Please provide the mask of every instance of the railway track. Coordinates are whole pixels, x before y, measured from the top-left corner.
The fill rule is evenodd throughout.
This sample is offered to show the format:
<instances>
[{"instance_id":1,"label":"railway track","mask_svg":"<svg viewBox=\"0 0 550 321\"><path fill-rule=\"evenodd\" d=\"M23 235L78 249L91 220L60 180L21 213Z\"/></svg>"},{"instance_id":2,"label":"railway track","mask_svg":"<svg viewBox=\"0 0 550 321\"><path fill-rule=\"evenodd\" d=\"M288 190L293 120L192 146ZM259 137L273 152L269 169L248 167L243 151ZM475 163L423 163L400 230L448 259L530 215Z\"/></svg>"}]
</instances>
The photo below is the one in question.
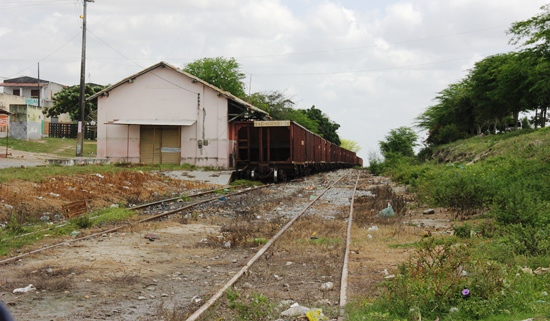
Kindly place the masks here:
<instances>
[{"instance_id":1,"label":"railway track","mask_svg":"<svg viewBox=\"0 0 550 321\"><path fill-rule=\"evenodd\" d=\"M346 226L344 235L340 235L344 241L338 247L340 262L336 264L328 264L330 272L320 278L327 282L322 282L318 288L317 282L307 282L315 286L306 285L305 279L297 283L299 287L309 288L305 291L320 291L329 296L328 292L338 293L338 295L332 295L333 300L337 299L338 308L337 312L338 320L344 320L346 302L349 249L351 242L351 228L353 221L353 205L360 176L360 172L340 177L319 193L276 234L226 283L208 300L187 318L186 321L209 320L213 317L228 314L227 307L222 303L213 308L229 289L233 294L241 288L246 292L253 292L261 289L272 299L282 300L286 297L298 298L289 283L276 284L286 279L286 275L307 275L312 269L316 270L321 262L316 262L318 254L310 254L311 267L306 263L302 263L303 271L294 270L290 274L283 268L271 276L274 270L273 265L280 267L287 258L294 260L285 262L284 267L301 266L294 261L298 257L281 244L274 250L276 242L299 220L306 221L314 216L321 220L330 221L328 225L320 224L318 228L324 227L341 230L335 234L342 234L341 227ZM330 202L334 202L334 197L330 198L329 203L323 201L323 196L330 191L340 195L339 199L349 198L349 206L327 206ZM330 243L331 239L326 237L329 233L313 231L309 240L314 244ZM330 311L336 303L327 300L314 302L314 304L328 306ZM292 235L287 237L286 243L290 240L303 240L297 235ZM296 317L303 313L305 309L301 312L293 313L289 311L288 317ZM237 294L240 295L257 297L257 293ZM320 313L321 310L310 309L309 313ZM348 214L342 212L342 207L348 207ZM345 182L349 178L356 176L351 181ZM252 268L260 270L251 273ZM340 219L339 222L335 222L337 215ZM337 245L328 245L329 248L333 248ZM255 282L252 286L247 280ZM335 282L338 286L339 292L335 287ZM321 252L325 251L321 247ZM260 284L263 280L265 284ZM246 291L251 289L255 291Z\"/></svg>"},{"instance_id":2,"label":"railway track","mask_svg":"<svg viewBox=\"0 0 550 321\"><path fill-rule=\"evenodd\" d=\"M177 201L182 199L182 197L169 198L135 206L130 207L131 210L142 210L160 205L160 209L154 209L148 213L147 217L139 220L135 223L144 223L163 218L181 212L199 205L214 201L219 200L219 196L202 199L189 203L181 203ZM68 240L27 252L11 257L0 260L0 265L13 262L27 256L69 244L111 233L127 228L131 223L124 223L116 227L103 230L81 237ZM269 185L263 185L255 187L247 188L243 186L235 186L235 187L210 190L183 196L191 200L195 199L218 192L223 191L223 197L229 197L246 193L267 187ZM231 193L230 190L238 189L242 189Z\"/></svg>"},{"instance_id":3,"label":"railway track","mask_svg":"<svg viewBox=\"0 0 550 321\"><path fill-rule=\"evenodd\" d=\"M135 210L157 209L162 212L153 214L147 210L137 225L125 225L31 252L1 261L23 269L21 274L14 273L12 279L42 271L60 270L59 275L71 279L76 284L65 290L66 296L46 287L39 301L27 296L14 299L13 305L29 305L49 319L64 318L78 318L89 314L98 319L133 320L138 314L142 320L157 320L171 315L173 320L210 320L235 311L230 308L223 291L239 295L241 299L261 294L273 302L287 302L291 298L299 304L313 308L322 308L325 314L335 318L343 315L343 308L346 302L346 266L354 196L359 177L356 171L346 170L346 177L338 177L343 171L318 175L287 184L265 186L207 197L192 203L177 202L179 198L146 204ZM233 244L229 247L224 246L238 231L223 228L248 222L248 227L255 234L264 225L273 229L254 238L254 244ZM67 312L54 308L57 301L64 305L72 300L77 300ZM161 237L155 241L144 240L144 236L151 232ZM13 315L23 319L33 319L28 311ZM162 297L162 309L154 302ZM182 224L182 217L195 217ZM13 287L23 287L28 284L14 283ZM330 289L321 290L321 286L330 284Z\"/></svg>"}]
</instances>

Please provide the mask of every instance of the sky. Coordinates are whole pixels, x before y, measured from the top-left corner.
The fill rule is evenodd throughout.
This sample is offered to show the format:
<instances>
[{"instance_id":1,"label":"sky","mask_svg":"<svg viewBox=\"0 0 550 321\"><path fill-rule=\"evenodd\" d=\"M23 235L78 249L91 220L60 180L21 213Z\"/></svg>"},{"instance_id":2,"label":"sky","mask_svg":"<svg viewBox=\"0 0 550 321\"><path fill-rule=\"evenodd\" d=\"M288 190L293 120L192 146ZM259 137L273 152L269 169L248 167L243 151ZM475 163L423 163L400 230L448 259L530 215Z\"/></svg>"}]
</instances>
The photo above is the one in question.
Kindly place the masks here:
<instances>
[{"instance_id":1,"label":"sky","mask_svg":"<svg viewBox=\"0 0 550 321\"><path fill-rule=\"evenodd\" d=\"M476 62L488 56L519 49L508 44L510 37L506 32L513 22L525 20L537 15L547 0L231 0L96 0L87 4L86 81L104 85L113 84L160 61L164 61L177 67L205 57L235 57L245 75L246 93L280 91L295 102L295 107L305 109L314 105L342 127L337 131L341 138L357 141L361 148L359 154L365 161L374 153L379 153L379 141L385 139L391 129L406 126L415 129L415 118L432 105L438 92L463 78ZM1 0L0 5L0 81L21 76L37 77L40 64L40 78L66 85L79 85L82 32L83 0ZM425 139L425 132L419 132L420 140Z\"/></svg>"}]
</instances>

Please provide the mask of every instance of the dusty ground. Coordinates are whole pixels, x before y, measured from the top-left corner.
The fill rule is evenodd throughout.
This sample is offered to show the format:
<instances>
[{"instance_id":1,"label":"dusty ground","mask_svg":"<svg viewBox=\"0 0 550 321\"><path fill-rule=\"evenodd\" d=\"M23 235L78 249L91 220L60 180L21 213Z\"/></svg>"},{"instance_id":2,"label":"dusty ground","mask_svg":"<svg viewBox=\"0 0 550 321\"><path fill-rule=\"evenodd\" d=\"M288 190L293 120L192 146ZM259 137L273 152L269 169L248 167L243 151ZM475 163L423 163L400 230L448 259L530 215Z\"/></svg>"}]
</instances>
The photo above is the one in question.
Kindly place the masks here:
<instances>
[{"instance_id":1,"label":"dusty ground","mask_svg":"<svg viewBox=\"0 0 550 321\"><path fill-rule=\"evenodd\" d=\"M242 214L266 218L272 210L279 217L292 216L292 208L306 202L315 191L308 187L319 183L312 178L300 186L286 189L282 185L250 196L255 206L246 205L246 199L227 200L212 207L203 207L187 215L195 219L189 222L180 218L153 223L129 226L121 231L46 251L0 267L0 301L4 302L17 320L154 320L175 308L196 306L201 304L249 260L258 248L213 246L205 244L223 235L220 220L214 218L228 216L231 209L242 208ZM66 177L39 184L16 182L7 186L0 186L0 196L4 204L10 204L16 212L19 204L24 204L18 215L30 210L42 216L48 212L52 218L62 204L90 195L88 191L94 191L90 204L94 209L119 203L127 204L146 201L156 197L190 192L208 186L169 179L165 175L136 173L107 176ZM414 242L427 233L447 233L450 223L447 214L438 210L434 215L422 215L422 208L407 212L403 221L391 223L374 220L353 227L353 235L348 293L351 299L368 295L376 295L376 283L384 279L401 262L407 259L409 249L392 248L387 245ZM15 295L12 290L33 284L38 291ZM373 186L389 183L380 178L363 187L365 191ZM280 269L289 259L281 256L273 265ZM294 257L289 261L303 266L303 257ZM372 216L368 208L359 208L363 215ZM159 237L153 241L144 237L148 233ZM299 283L291 283L289 292L291 298L293 287L299 287ZM344 197L336 194L334 200L339 203ZM254 279L249 276L241 284L248 282L252 284ZM314 281L318 283L326 280L318 276ZM397 193L404 194L404 189L396 188ZM379 230L368 230L376 225ZM0 216L9 212L0 210ZM327 211L326 206L317 211ZM312 295L312 302L319 297ZM45 244L54 242L46 239ZM284 274L275 269L274 273Z\"/></svg>"}]
</instances>

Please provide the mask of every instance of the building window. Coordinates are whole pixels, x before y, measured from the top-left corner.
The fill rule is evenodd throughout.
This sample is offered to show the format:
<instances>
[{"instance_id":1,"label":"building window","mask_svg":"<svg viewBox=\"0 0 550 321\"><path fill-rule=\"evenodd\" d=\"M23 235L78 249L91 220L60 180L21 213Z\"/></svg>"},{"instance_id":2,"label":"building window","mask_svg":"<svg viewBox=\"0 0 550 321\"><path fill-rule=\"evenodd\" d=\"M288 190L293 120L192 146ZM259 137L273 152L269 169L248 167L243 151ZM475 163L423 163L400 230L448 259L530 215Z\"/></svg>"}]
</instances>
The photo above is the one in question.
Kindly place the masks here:
<instances>
[{"instance_id":1,"label":"building window","mask_svg":"<svg viewBox=\"0 0 550 321\"><path fill-rule=\"evenodd\" d=\"M13 95L17 96L21 96L21 94L20 89L13 89Z\"/></svg>"},{"instance_id":2,"label":"building window","mask_svg":"<svg viewBox=\"0 0 550 321\"><path fill-rule=\"evenodd\" d=\"M39 90L37 89L32 89L31 92L31 98L39 98Z\"/></svg>"}]
</instances>

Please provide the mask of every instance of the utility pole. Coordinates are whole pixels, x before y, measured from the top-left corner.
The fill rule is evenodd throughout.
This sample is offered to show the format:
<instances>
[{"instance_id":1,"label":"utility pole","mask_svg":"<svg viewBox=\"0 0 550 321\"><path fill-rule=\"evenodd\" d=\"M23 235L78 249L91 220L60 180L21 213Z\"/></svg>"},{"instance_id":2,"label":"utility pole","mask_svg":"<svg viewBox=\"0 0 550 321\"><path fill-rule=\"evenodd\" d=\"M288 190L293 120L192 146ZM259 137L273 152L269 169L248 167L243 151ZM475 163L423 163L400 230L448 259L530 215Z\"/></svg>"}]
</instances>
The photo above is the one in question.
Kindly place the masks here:
<instances>
[{"instance_id":1,"label":"utility pole","mask_svg":"<svg viewBox=\"0 0 550 321\"><path fill-rule=\"evenodd\" d=\"M76 153L76 157L83 157L84 134L85 110L85 73L86 51L86 25L87 3L90 2L94 2L94 0L83 0L83 15L80 17L83 19L82 30L82 46L81 63L80 86L80 98L79 102L80 114L80 120L78 124L77 140Z\"/></svg>"}]
</instances>

